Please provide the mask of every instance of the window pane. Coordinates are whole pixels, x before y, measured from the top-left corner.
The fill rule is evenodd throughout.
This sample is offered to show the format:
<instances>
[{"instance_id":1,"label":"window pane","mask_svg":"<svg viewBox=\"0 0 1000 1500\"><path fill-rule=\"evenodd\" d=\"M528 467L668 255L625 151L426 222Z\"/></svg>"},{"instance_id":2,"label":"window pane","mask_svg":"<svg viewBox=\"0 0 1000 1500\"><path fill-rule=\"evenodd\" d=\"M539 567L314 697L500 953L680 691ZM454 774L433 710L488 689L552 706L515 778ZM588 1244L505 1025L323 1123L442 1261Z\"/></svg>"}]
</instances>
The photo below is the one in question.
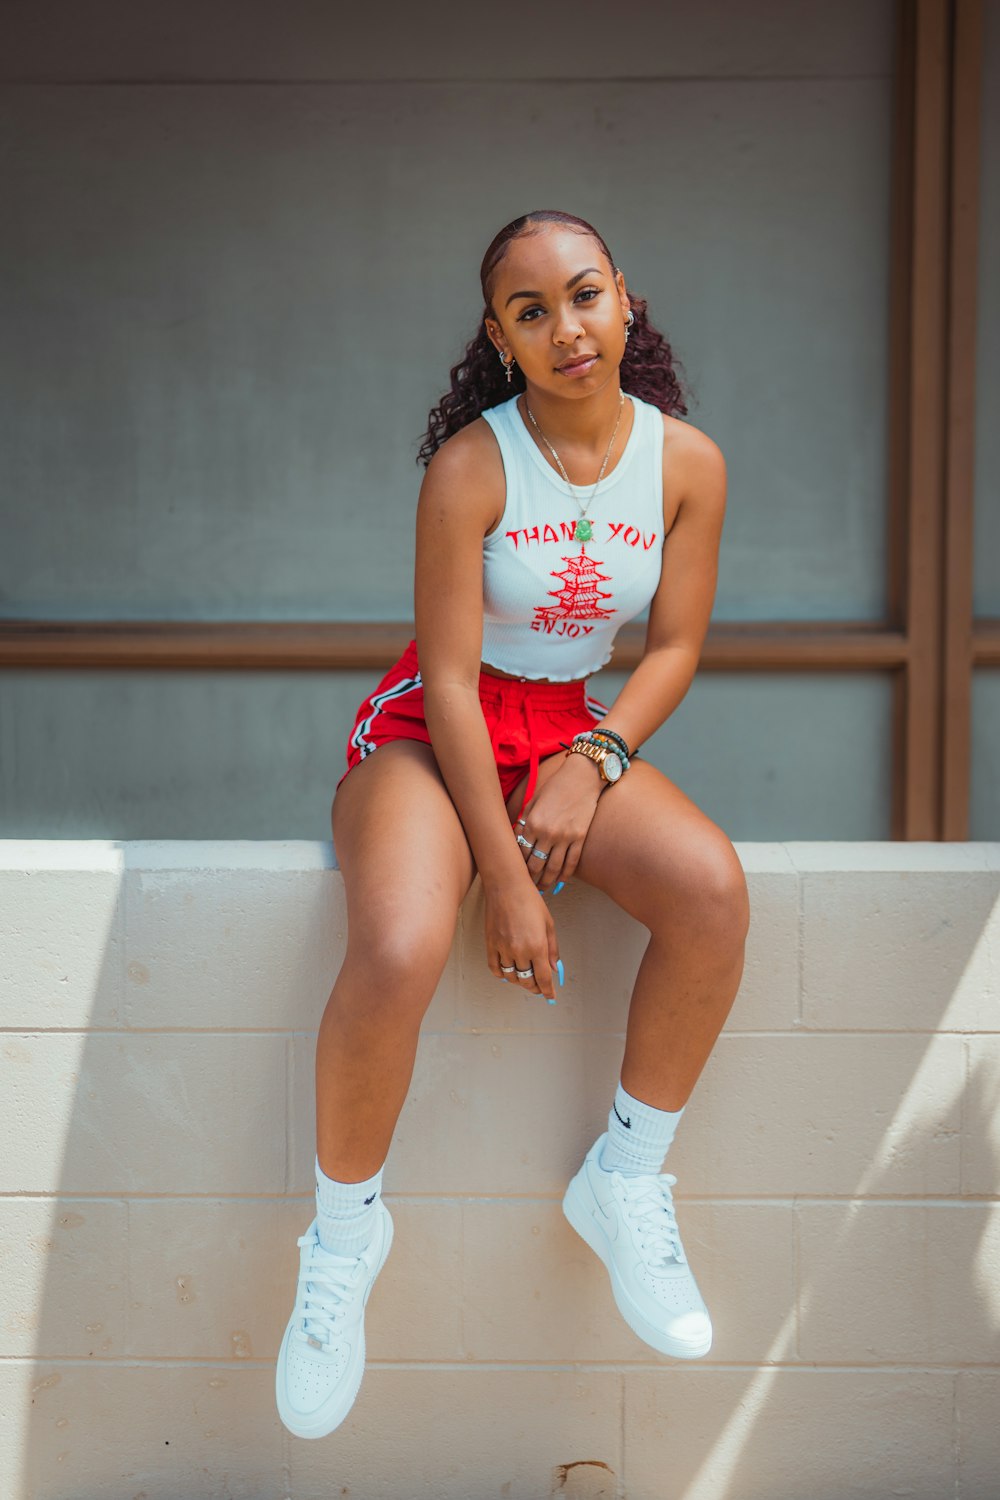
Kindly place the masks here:
<instances>
[{"instance_id":1,"label":"window pane","mask_svg":"<svg viewBox=\"0 0 1000 1500\"><path fill-rule=\"evenodd\" d=\"M865 840L890 838L892 681L886 674L729 674L705 672L698 676L681 706L643 750L645 756L672 778L731 838L745 840ZM622 674L607 672L592 679L597 699L608 704L624 679Z\"/></svg>"},{"instance_id":2,"label":"window pane","mask_svg":"<svg viewBox=\"0 0 1000 1500\"><path fill-rule=\"evenodd\" d=\"M983 10L984 36L981 159L981 180L977 362L974 605L977 616L1000 617L1000 423L996 420L1000 407L1000 4L993 2Z\"/></svg>"},{"instance_id":3,"label":"window pane","mask_svg":"<svg viewBox=\"0 0 1000 1500\"><path fill-rule=\"evenodd\" d=\"M754 0L754 5L734 5L731 0L662 0L630 10L641 22L641 45L634 44L631 31L624 46L595 46L595 34L608 17L599 0L550 0L544 5L513 5L504 12L503 25L519 45L498 45L496 13L463 0L436 0L432 13L412 5L338 6L299 0L253 8L253 26L233 26L227 13L194 0L175 0L156 15L156 26L136 24L126 3L68 7L64 0L32 0L31 6L8 5L0 61L0 79L61 83L150 77L201 82L318 79L480 79L685 76L849 76L871 72L873 52L888 58L892 36L892 4L885 0Z\"/></svg>"},{"instance_id":4,"label":"window pane","mask_svg":"<svg viewBox=\"0 0 1000 1500\"><path fill-rule=\"evenodd\" d=\"M345 746L358 704L378 679L378 674L297 672L0 672L0 837L86 839L330 839L330 807L336 783L346 768Z\"/></svg>"},{"instance_id":5,"label":"window pane","mask_svg":"<svg viewBox=\"0 0 1000 1500\"><path fill-rule=\"evenodd\" d=\"M974 839L1000 840L1000 671L983 669L973 673L972 708L972 755L970 837Z\"/></svg>"},{"instance_id":6,"label":"window pane","mask_svg":"<svg viewBox=\"0 0 1000 1500\"><path fill-rule=\"evenodd\" d=\"M698 397L690 418L719 441L729 460L732 490L716 617L878 617L883 606L890 92L884 44L886 6L849 12L869 27L871 71L851 76L657 79L594 85L588 82L164 88L159 87L12 89L3 103L5 131L20 147L3 158L4 233L0 253L0 524L4 535L3 612L20 618L408 618L419 434L481 312L476 271L487 240L506 218L551 199L555 166L559 201L595 220L685 365ZM573 144L555 156L537 151L539 139Z\"/></svg>"},{"instance_id":7,"label":"window pane","mask_svg":"<svg viewBox=\"0 0 1000 1500\"><path fill-rule=\"evenodd\" d=\"M0 837L150 839L329 839L332 792L345 767L344 750L357 706L377 681L378 673L248 672L50 672L0 672ZM854 674L703 674L671 720L643 751L735 839L871 839L888 837L891 693L888 677ZM617 690L623 674L603 673L593 679L593 691L606 703Z\"/></svg>"}]
</instances>

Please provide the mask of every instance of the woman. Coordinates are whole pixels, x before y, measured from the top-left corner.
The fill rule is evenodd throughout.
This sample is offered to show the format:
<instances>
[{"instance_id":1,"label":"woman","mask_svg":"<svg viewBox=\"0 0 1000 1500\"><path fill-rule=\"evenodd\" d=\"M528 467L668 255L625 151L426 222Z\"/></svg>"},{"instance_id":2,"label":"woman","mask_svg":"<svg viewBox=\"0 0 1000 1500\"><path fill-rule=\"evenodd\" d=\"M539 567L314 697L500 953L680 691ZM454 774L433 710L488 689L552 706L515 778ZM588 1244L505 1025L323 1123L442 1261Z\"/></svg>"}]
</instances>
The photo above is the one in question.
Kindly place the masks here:
<instances>
[{"instance_id":1,"label":"woman","mask_svg":"<svg viewBox=\"0 0 1000 1500\"><path fill-rule=\"evenodd\" d=\"M512 221L493 240L482 265L484 319L431 422L420 456L427 464L417 512L416 641L359 712L333 809L334 840L347 892L348 949L320 1027L317 1051L317 1218L301 1239L297 1300L279 1354L276 1395L282 1420L297 1436L319 1437L339 1426L354 1402L364 1370L364 1304L389 1251L393 1225L381 1198L382 1168L410 1080L420 1024L445 965L459 909L477 871L485 890L485 960L496 977L553 1002L561 967L549 896L575 877L604 891L651 932L630 1003L621 1081L607 1123L565 1193L565 1216L605 1263L620 1312L639 1337L661 1352L686 1359L707 1354L713 1329L679 1239L664 1159L683 1109L740 984L749 908L742 868L729 840L674 784L635 753L680 703L692 680L709 622L725 502L725 465L716 444L672 413L685 411L670 352L593 227L572 215L542 210ZM645 653L609 711L587 697L585 679L610 659L614 631L650 604Z\"/></svg>"}]
</instances>

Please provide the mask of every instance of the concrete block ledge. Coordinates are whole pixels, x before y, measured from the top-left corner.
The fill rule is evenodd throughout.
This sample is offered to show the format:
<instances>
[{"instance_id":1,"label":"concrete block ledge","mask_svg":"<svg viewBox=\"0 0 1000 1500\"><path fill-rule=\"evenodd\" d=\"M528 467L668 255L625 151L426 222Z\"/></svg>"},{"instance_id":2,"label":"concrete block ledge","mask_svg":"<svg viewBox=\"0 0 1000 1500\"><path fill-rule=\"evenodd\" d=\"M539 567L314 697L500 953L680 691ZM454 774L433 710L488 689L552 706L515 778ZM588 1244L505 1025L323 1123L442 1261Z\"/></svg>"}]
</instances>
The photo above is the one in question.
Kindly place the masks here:
<instances>
[{"instance_id":1,"label":"concrete block ledge","mask_svg":"<svg viewBox=\"0 0 1000 1500\"><path fill-rule=\"evenodd\" d=\"M564 1184L605 1119L619 1068L628 997L646 934L598 893L574 884L553 901L568 978L555 1008L499 986L484 965L479 887L463 907L450 960L425 1022L413 1081L385 1176L397 1238L367 1315L371 1368L349 1422L319 1444L291 1440L273 1414L272 1363L292 1299L298 1235L311 1216L314 1034L347 938L343 886L329 843L0 841L0 1450L3 1500L308 1500L349 1495L361 1500L783 1500L886 1496L995 1500L1000 1447L1000 844L738 844L751 889L752 923L743 988L671 1151L685 1242L717 1324L712 1356L691 1367L659 1359L618 1318L603 1269L561 1218Z\"/></svg>"}]
</instances>

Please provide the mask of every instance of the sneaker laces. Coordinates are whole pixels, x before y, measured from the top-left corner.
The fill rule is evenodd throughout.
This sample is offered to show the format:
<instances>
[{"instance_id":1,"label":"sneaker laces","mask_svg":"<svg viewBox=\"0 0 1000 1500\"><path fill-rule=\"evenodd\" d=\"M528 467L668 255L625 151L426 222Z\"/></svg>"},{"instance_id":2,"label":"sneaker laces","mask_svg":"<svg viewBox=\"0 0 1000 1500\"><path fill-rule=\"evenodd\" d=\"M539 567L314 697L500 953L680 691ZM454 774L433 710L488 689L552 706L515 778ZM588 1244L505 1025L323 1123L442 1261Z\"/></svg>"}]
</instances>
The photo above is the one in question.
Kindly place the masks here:
<instances>
[{"instance_id":1,"label":"sneaker laces","mask_svg":"<svg viewBox=\"0 0 1000 1500\"><path fill-rule=\"evenodd\" d=\"M307 1234L297 1239L298 1247L310 1245L311 1251L299 1276L299 1282L302 1290L299 1332L314 1346L326 1347L340 1336L345 1318L353 1305L363 1263L362 1259L337 1256L323 1249L314 1235Z\"/></svg>"},{"instance_id":2,"label":"sneaker laces","mask_svg":"<svg viewBox=\"0 0 1000 1500\"><path fill-rule=\"evenodd\" d=\"M686 1258L679 1234L671 1190L678 1180L673 1174L666 1173L656 1176L622 1176L625 1192L625 1206L628 1217L637 1227L644 1256L651 1269L665 1269L671 1265L686 1264Z\"/></svg>"}]
</instances>

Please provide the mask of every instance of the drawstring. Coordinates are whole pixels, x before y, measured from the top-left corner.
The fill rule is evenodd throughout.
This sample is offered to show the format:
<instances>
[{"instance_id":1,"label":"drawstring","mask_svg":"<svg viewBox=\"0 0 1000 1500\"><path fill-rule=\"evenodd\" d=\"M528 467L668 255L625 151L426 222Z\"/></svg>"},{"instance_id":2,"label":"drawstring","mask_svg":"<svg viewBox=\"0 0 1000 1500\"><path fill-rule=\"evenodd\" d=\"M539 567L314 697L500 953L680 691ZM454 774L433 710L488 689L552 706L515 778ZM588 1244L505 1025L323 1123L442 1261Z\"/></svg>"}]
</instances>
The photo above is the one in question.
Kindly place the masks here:
<instances>
[{"instance_id":1,"label":"drawstring","mask_svg":"<svg viewBox=\"0 0 1000 1500\"><path fill-rule=\"evenodd\" d=\"M538 734L531 694L517 693L524 715L529 745L529 772L524 795L516 817L521 818L537 787L540 761L538 747ZM509 695L513 696L511 688L507 687L504 679L495 679L497 692L501 702L502 710L491 733L491 747L495 760L499 758L499 743L506 725L510 704Z\"/></svg>"},{"instance_id":2,"label":"drawstring","mask_svg":"<svg viewBox=\"0 0 1000 1500\"><path fill-rule=\"evenodd\" d=\"M538 736L537 734L532 699L529 694L523 698L526 723L529 737L529 774L523 799L517 815L519 817L523 816L525 808L531 800L537 784L539 768Z\"/></svg>"},{"instance_id":3,"label":"drawstring","mask_svg":"<svg viewBox=\"0 0 1000 1500\"><path fill-rule=\"evenodd\" d=\"M499 715L490 736L491 751L495 761L499 759L499 743L501 734L504 727L503 715Z\"/></svg>"}]
</instances>

